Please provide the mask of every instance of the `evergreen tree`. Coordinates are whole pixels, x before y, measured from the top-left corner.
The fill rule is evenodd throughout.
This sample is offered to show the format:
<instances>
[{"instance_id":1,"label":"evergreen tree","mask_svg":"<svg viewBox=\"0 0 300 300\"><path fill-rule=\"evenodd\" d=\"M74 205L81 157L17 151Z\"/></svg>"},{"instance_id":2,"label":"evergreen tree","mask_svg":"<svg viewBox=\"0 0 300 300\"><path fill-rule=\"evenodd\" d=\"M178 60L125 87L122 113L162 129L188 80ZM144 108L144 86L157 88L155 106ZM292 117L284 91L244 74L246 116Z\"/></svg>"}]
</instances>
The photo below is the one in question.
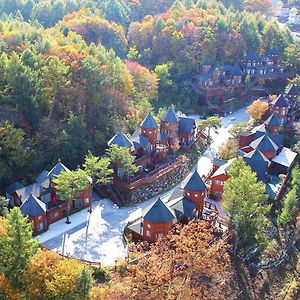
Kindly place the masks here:
<instances>
[{"instance_id":1,"label":"evergreen tree","mask_svg":"<svg viewBox=\"0 0 300 300\"><path fill-rule=\"evenodd\" d=\"M16 288L21 288L21 279L23 275L26 271L30 260L33 255L37 252L38 248L38 244L36 240L32 238L32 224L28 222L28 218L23 216L19 208L13 208L7 215L6 230L5 235L0 237L0 271L11 281L12 285Z\"/></svg>"},{"instance_id":2,"label":"evergreen tree","mask_svg":"<svg viewBox=\"0 0 300 300\"><path fill-rule=\"evenodd\" d=\"M85 267L84 267L80 273L77 279L76 285L77 289L77 291L81 297L81 299L87 299L88 297L89 292L94 285L95 283L94 279L92 275L92 271L89 268Z\"/></svg>"},{"instance_id":3,"label":"evergreen tree","mask_svg":"<svg viewBox=\"0 0 300 300\"><path fill-rule=\"evenodd\" d=\"M125 3L122 5L120 1L118 0L109 0L106 5L104 10L105 16L108 20L111 20L121 24L125 25L129 23L129 20L128 7L124 5L126 5Z\"/></svg>"},{"instance_id":4,"label":"evergreen tree","mask_svg":"<svg viewBox=\"0 0 300 300\"><path fill-rule=\"evenodd\" d=\"M0 217L2 216L6 216L6 215L8 212L8 206L9 202L8 199L4 198L6 197L0 196Z\"/></svg>"},{"instance_id":5,"label":"evergreen tree","mask_svg":"<svg viewBox=\"0 0 300 300\"><path fill-rule=\"evenodd\" d=\"M224 200L224 207L229 217L230 222L237 234L237 244L241 246L249 246L262 243L265 241L264 230L268 222L266 216L270 209L270 207L266 204L267 200L267 196L265 193L265 187L264 183L258 182L255 174L250 167L246 165L242 158L238 158L234 163L233 161L229 174L230 178L224 183L224 192L223 196Z\"/></svg>"},{"instance_id":6,"label":"evergreen tree","mask_svg":"<svg viewBox=\"0 0 300 300\"><path fill-rule=\"evenodd\" d=\"M121 167L123 168L125 174L129 176L133 175L135 173L139 170L139 167L134 164L135 160L134 156L130 154L127 148L119 147L116 145L111 145L107 151L107 153L112 162L117 164Z\"/></svg>"}]
</instances>

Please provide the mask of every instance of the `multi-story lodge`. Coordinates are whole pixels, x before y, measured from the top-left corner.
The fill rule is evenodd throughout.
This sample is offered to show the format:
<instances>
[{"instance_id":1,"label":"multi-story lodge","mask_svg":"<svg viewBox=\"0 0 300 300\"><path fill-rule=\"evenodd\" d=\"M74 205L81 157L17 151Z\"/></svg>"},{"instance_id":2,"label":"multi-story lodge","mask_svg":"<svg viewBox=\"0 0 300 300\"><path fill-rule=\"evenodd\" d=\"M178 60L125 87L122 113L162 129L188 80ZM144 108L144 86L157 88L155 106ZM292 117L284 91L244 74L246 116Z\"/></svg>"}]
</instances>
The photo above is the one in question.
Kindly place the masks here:
<instances>
[{"instance_id":1,"label":"multi-story lodge","mask_svg":"<svg viewBox=\"0 0 300 300\"><path fill-rule=\"evenodd\" d=\"M206 59L203 64L201 70L193 75L193 80L196 90L205 98L210 98L217 97L223 100L227 92L235 94L242 93L244 89L244 80L247 75L256 80L260 78L263 79L269 79L271 80L285 77L284 67L277 48L271 48L262 56L260 56L251 51L246 54L241 64L227 65L223 65L219 66L212 64L210 60Z\"/></svg>"},{"instance_id":2,"label":"multi-story lodge","mask_svg":"<svg viewBox=\"0 0 300 300\"><path fill-rule=\"evenodd\" d=\"M295 110L294 101L295 99L294 94L299 93L295 87L291 87L287 91L286 95L291 95L288 101L283 95L279 95L275 100L270 103L269 108L266 114L268 117L263 123L253 128L250 132L244 133L239 136L239 149L237 155L243 157L246 164L250 166L252 170L256 173L258 180L265 182L266 186L266 191L270 199L277 199L283 189L286 180L294 164L297 155L298 154L283 146L283 135L279 134L281 127L285 125L290 119L290 111ZM229 178L229 172L232 163L236 158L229 160L224 160L214 159L213 168L208 178L207 183L209 188L209 192L214 198L222 198L224 184Z\"/></svg>"},{"instance_id":3,"label":"multi-story lodge","mask_svg":"<svg viewBox=\"0 0 300 300\"><path fill-rule=\"evenodd\" d=\"M133 177L124 176L124 171L121 165L115 166L114 186L118 189L127 189L132 190L142 185L151 183L175 169L181 165L181 161L174 155L174 151L181 149L185 150L190 149L202 132L198 132L195 119L187 117L181 113L176 113L173 107L169 107L167 111L162 118L159 126L151 114L148 114L141 124L139 129L135 131L130 138L120 131L108 141L108 146L112 145L116 145L120 147L128 148L128 151L136 158L135 163L140 166L140 172Z\"/></svg>"},{"instance_id":4,"label":"multi-story lodge","mask_svg":"<svg viewBox=\"0 0 300 300\"><path fill-rule=\"evenodd\" d=\"M249 51L247 55L244 57L243 64L243 73L252 77L258 78L275 79L281 77L279 76L284 76L284 66L279 56L279 52L277 48L272 48L266 52L264 56L260 56L256 54L252 51Z\"/></svg>"},{"instance_id":5,"label":"multi-story lodge","mask_svg":"<svg viewBox=\"0 0 300 300\"><path fill-rule=\"evenodd\" d=\"M228 65L216 66L211 63L210 60L206 59L202 67L201 71L194 76L195 84L197 88L202 95L207 98L218 97L223 97L226 92L230 91L234 91L242 88L242 71L238 64L232 65Z\"/></svg>"},{"instance_id":6,"label":"multi-story lodge","mask_svg":"<svg viewBox=\"0 0 300 300\"><path fill-rule=\"evenodd\" d=\"M33 223L33 228L34 234L38 234L48 229L48 225L60 220L66 216L68 211L72 208L80 209L89 206L92 198L92 186L82 192L76 199L67 201L62 201L55 188L53 181L61 172L69 172L69 169L59 161L49 172L45 170L37 177L35 182L28 186L23 186L17 182L9 186L6 190L6 197L9 199L11 207L19 207L24 216L28 216Z\"/></svg>"}]
</instances>

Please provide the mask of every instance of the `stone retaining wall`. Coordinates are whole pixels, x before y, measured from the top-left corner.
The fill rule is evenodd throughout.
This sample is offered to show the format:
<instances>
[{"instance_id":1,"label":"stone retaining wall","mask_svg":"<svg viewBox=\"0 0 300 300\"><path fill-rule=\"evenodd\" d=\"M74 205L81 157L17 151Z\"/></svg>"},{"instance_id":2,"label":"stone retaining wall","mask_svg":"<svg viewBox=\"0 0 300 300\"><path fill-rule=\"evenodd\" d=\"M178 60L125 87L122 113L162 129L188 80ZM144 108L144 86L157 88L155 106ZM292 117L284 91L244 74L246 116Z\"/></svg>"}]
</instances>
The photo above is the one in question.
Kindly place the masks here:
<instances>
[{"instance_id":1,"label":"stone retaining wall","mask_svg":"<svg viewBox=\"0 0 300 300\"><path fill-rule=\"evenodd\" d=\"M178 152L177 155L184 155L185 159L181 167L174 170L162 177L158 180L150 184L142 186L132 191L123 191L121 192L124 197L122 200L124 205L130 205L136 203L143 202L153 197L171 189L184 179L188 174L199 158L199 157L205 150L207 146L207 142L200 139L189 151Z\"/></svg>"}]
</instances>

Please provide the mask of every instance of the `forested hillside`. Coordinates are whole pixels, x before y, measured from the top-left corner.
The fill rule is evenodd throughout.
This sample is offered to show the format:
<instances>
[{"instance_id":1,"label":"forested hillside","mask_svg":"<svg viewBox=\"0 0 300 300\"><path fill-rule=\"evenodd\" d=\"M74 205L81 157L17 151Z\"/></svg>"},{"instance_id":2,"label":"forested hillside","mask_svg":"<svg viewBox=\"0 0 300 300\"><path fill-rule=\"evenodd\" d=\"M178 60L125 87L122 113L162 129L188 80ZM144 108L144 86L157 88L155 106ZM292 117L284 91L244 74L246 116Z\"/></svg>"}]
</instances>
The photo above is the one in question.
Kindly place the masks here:
<instances>
[{"instance_id":1,"label":"forested hillside","mask_svg":"<svg viewBox=\"0 0 300 300\"><path fill-rule=\"evenodd\" d=\"M240 62L247 51L252 50L263 53L274 45L287 60L295 53L287 50L294 44L291 33L286 29L280 29L276 23L269 21L254 9L259 1L219 1L167 0L110 0L106 1L86 0L0 0L0 108L0 189L13 180L28 180L60 158L69 167L74 168L80 163L88 150L97 151L117 130L132 132L147 112L164 107L172 103L185 112L191 111L197 100L190 83L190 74L201 66L206 57L217 63L227 63ZM249 11L240 11L243 7Z\"/></svg>"}]
</instances>

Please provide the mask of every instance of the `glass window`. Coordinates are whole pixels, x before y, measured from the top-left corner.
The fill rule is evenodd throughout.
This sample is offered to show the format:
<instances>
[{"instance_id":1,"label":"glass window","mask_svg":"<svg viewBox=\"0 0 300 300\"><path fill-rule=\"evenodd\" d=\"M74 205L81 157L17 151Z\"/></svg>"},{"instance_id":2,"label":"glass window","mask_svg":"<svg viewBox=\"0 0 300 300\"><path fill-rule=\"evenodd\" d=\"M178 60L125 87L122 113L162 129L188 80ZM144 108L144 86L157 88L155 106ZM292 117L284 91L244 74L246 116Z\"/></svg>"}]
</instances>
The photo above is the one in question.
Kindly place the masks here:
<instances>
[{"instance_id":1,"label":"glass window","mask_svg":"<svg viewBox=\"0 0 300 300\"><path fill-rule=\"evenodd\" d=\"M147 230L146 233L147 236L151 236L151 232Z\"/></svg>"}]
</instances>

